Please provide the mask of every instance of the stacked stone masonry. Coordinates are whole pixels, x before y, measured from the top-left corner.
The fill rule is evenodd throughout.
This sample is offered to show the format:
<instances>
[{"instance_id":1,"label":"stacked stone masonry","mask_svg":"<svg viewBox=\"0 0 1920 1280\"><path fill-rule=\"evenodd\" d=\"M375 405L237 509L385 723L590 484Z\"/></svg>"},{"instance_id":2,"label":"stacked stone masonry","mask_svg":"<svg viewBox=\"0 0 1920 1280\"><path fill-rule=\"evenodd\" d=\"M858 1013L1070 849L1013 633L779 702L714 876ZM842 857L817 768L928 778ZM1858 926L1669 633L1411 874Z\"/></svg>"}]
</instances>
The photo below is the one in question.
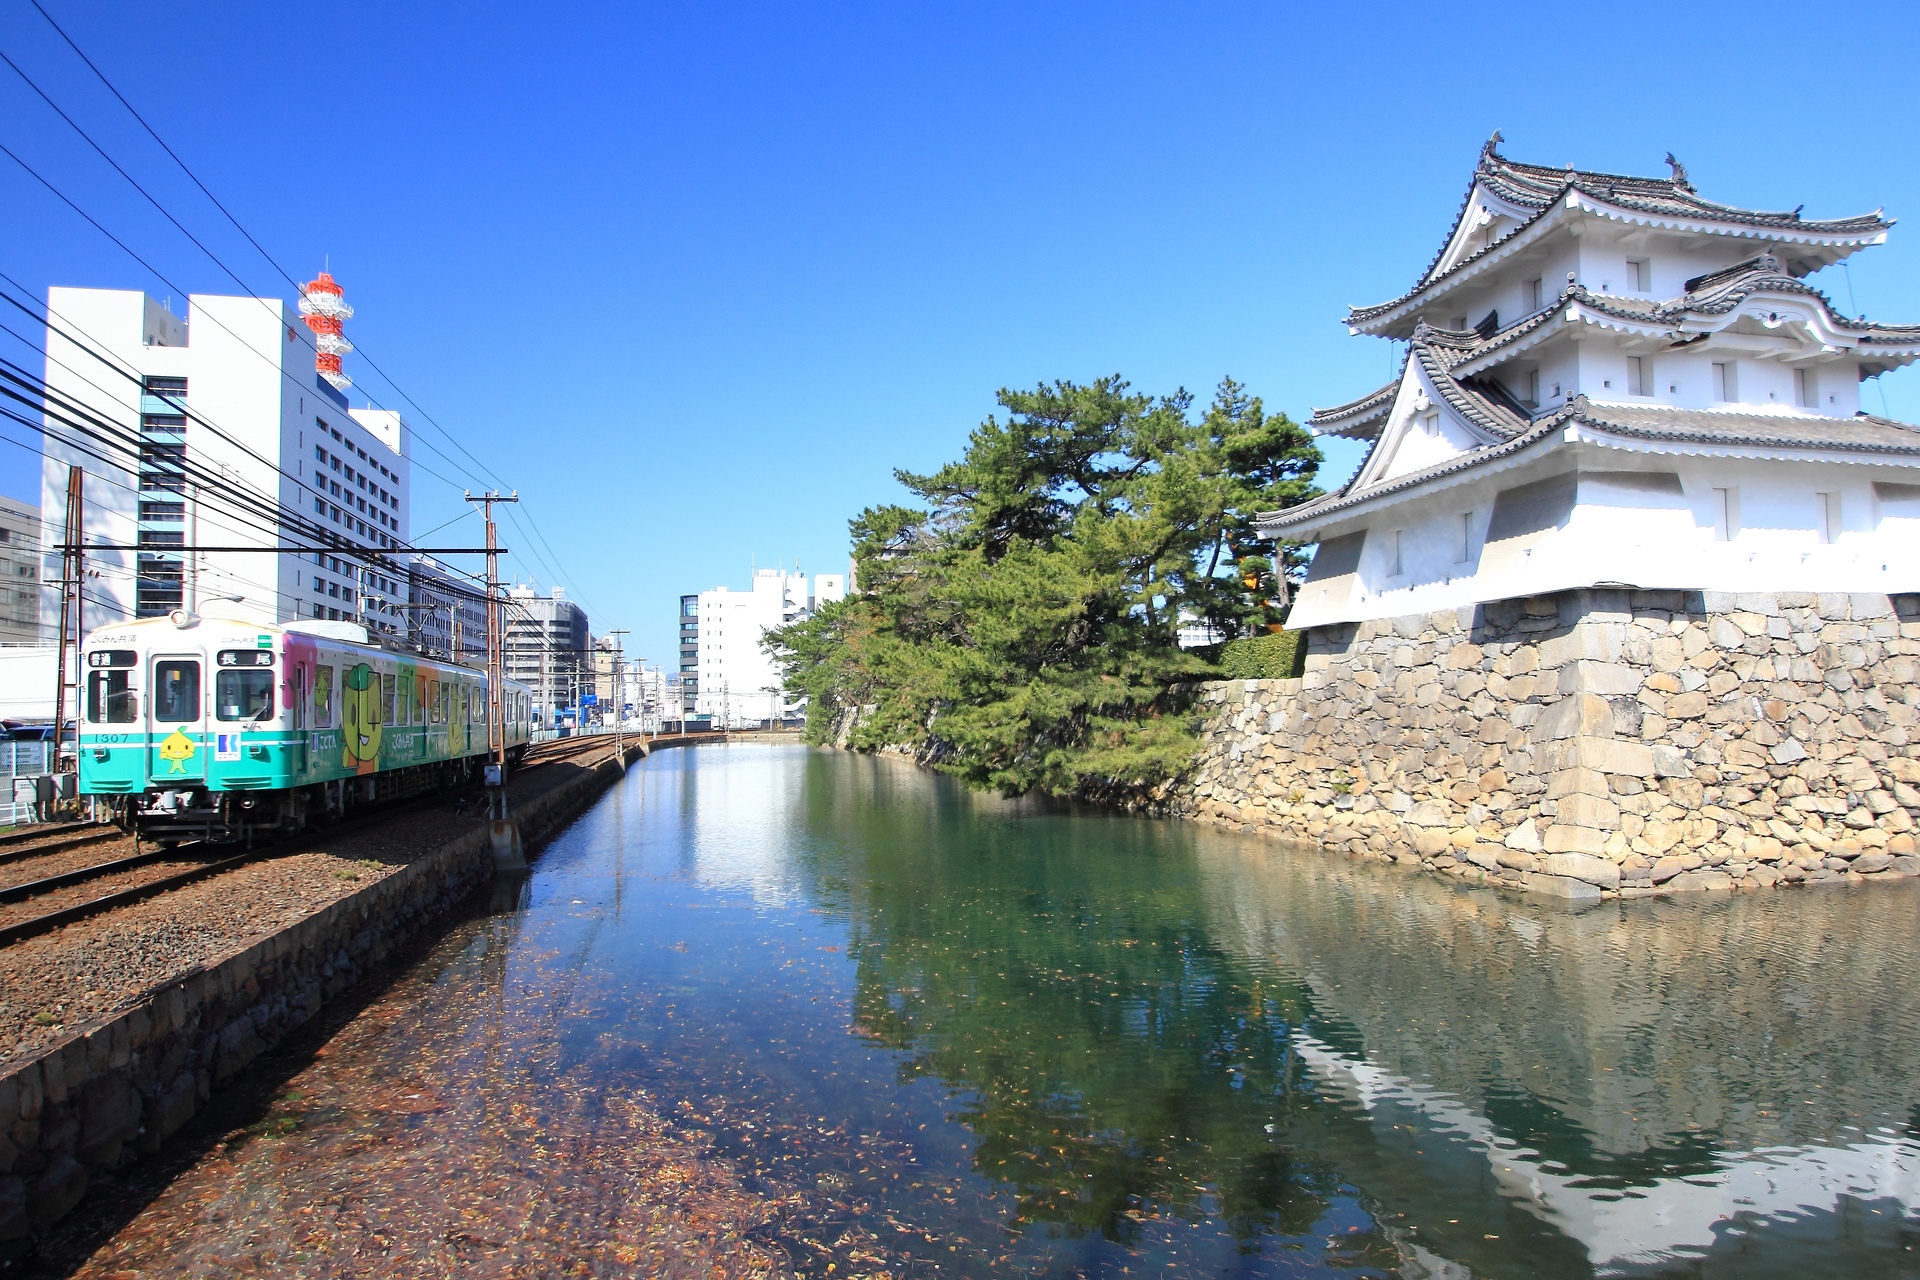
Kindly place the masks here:
<instances>
[{"instance_id":1,"label":"stacked stone masonry","mask_svg":"<svg viewBox=\"0 0 1920 1280\"><path fill-rule=\"evenodd\" d=\"M1188 817L1273 833L1352 855L1392 860L1456 878L1578 898L1920 875L1920 597L1591 590L1313 630L1303 679L1210 684L1201 756L1172 805Z\"/></svg>"}]
</instances>

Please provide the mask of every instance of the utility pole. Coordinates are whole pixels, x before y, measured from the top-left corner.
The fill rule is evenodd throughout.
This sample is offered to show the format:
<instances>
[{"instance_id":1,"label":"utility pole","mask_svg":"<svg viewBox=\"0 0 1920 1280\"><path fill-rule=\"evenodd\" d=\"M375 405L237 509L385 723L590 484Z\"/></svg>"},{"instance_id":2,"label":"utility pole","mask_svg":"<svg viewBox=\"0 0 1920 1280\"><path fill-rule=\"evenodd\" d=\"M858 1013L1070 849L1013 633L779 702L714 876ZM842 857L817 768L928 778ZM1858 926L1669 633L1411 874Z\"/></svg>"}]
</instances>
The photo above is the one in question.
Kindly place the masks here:
<instances>
[{"instance_id":1,"label":"utility pole","mask_svg":"<svg viewBox=\"0 0 1920 1280\"><path fill-rule=\"evenodd\" d=\"M509 496L492 491L477 497L466 491L464 500L483 507L485 521L487 626L488 729L490 762L486 781L491 793L490 816L494 823L493 845L497 865L516 863L524 868L524 853L517 831L508 820L504 787L505 765L505 740L501 619L498 570L498 542L493 510L495 503L518 503L517 490Z\"/></svg>"},{"instance_id":2,"label":"utility pole","mask_svg":"<svg viewBox=\"0 0 1920 1280\"><path fill-rule=\"evenodd\" d=\"M64 537L62 548L62 580L56 663L56 697L54 703L54 757L50 772L60 773L60 745L65 734L65 709L69 687L75 690L75 719L72 743L74 772L78 772L79 659L84 621L82 587L84 580L83 521L83 473L78 466L69 466ZM69 662L70 649L72 654L71 680Z\"/></svg>"},{"instance_id":3,"label":"utility pole","mask_svg":"<svg viewBox=\"0 0 1920 1280\"><path fill-rule=\"evenodd\" d=\"M628 628L610 630L607 634L615 638L615 650L611 665L611 695L614 706L614 723L616 758L624 766L624 757L622 735L622 724L624 705L620 684L620 669L622 653L620 637L630 633Z\"/></svg>"}]
</instances>

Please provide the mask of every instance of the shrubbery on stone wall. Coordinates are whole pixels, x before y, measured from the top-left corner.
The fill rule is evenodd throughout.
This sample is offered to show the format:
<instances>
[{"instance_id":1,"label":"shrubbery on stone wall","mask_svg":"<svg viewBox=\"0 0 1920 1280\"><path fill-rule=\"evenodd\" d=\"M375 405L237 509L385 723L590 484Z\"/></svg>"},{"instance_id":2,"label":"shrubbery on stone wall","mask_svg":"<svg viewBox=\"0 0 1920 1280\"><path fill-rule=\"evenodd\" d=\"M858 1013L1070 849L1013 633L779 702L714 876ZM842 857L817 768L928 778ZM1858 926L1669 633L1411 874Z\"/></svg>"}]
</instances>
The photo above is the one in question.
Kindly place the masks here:
<instances>
[{"instance_id":1,"label":"shrubbery on stone wall","mask_svg":"<svg viewBox=\"0 0 1920 1280\"><path fill-rule=\"evenodd\" d=\"M1303 674L1306 654L1305 632L1284 631L1229 641L1222 647L1219 662L1223 676L1230 679L1282 679L1299 677Z\"/></svg>"}]
</instances>

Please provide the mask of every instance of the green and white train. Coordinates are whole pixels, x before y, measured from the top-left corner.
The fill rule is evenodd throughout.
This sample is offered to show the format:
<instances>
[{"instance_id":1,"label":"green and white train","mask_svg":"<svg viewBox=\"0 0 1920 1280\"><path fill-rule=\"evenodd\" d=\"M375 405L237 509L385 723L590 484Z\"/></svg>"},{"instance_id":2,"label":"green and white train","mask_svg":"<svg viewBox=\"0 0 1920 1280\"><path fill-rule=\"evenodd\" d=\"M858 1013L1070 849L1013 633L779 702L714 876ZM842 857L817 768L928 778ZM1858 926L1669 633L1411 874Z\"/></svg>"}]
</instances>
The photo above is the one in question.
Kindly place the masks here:
<instances>
[{"instance_id":1,"label":"green and white train","mask_svg":"<svg viewBox=\"0 0 1920 1280\"><path fill-rule=\"evenodd\" d=\"M264 625L175 611L172 615L100 627L87 636L83 649L78 790L107 802L121 824L164 842L194 839L224 842L287 834L340 818L358 807L468 782L480 772L489 751L485 672L380 647L356 624L319 621ZM531 741L532 690L510 680L503 685L507 758L516 764Z\"/></svg>"}]
</instances>

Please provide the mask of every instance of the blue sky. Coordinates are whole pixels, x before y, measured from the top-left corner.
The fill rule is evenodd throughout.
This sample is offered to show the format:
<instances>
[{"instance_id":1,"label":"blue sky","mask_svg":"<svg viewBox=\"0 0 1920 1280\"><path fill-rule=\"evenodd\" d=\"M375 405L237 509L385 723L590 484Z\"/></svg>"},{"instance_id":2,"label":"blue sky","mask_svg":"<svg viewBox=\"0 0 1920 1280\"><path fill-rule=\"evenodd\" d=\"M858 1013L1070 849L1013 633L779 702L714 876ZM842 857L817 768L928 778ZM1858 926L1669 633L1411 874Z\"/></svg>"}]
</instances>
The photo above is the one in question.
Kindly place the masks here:
<instances>
[{"instance_id":1,"label":"blue sky","mask_svg":"<svg viewBox=\"0 0 1920 1280\"><path fill-rule=\"evenodd\" d=\"M1883 206L1895 216L1920 214L1913 136L1920 12L1894 5L1859 23L1796 5L1617 5L1465 11L1434 5L613 6L44 4L273 254L303 280L328 256L358 311L348 335L522 497L554 555L513 557L518 574L567 584L603 626L630 626L629 650L670 665L679 593L746 580L753 561L844 570L848 516L898 495L892 468L929 469L956 454L1000 387L1121 372L1143 390L1208 392L1227 373L1294 417L1377 386L1392 371L1387 344L1344 334L1343 307L1398 295L1434 252L1456 209L1479 145L1496 126L1514 159L1655 174L1672 148L1709 198L1833 217ZM253 287L286 290L21 0L0 0L0 45ZM239 291L1 67L0 136L185 290ZM0 268L36 292L51 284L170 290L0 158ZM1876 319L1920 321L1920 228L1900 227L1851 269L1856 307ZM466 475L420 449L414 530L457 516ZM1920 378L1909 370L1883 380L1886 410L1920 420ZM34 460L0 444L0 491L34 496ZM351 355L348 371L382 405L406 404ZM1849 281L1832 270L1820 280L1846 309ZM1342 443L1328 453L1333 478L1355 461Z\"/></svg>"}]
</instances>

